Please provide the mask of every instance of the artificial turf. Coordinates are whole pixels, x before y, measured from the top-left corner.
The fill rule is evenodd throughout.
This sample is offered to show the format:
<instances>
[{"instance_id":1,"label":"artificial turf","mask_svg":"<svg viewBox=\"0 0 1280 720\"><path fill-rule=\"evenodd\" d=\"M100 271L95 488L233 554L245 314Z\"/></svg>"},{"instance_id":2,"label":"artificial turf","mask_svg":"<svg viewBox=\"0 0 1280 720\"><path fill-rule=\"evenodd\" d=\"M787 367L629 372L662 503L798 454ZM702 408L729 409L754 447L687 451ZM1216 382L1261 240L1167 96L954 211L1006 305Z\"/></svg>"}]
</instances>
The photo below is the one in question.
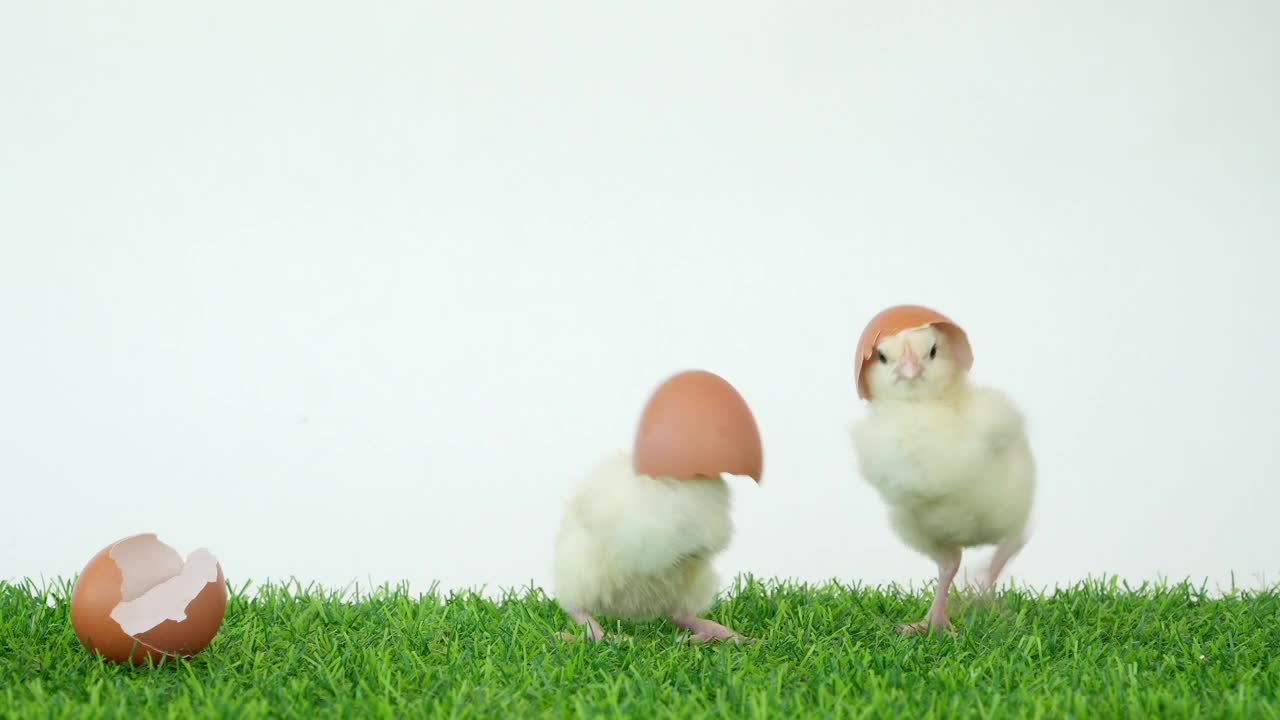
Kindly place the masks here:
<instances>
[{"instance_id":1,"label":"artificial turf","mask_svg":"<svg viewBox=\"0 0 1280 720\"><path fill-rule=\"evenodd\" d=\"M413 595L388 586L369 594L339 593L304 587L233 588L223 628L207 649L196 657L136 669L104 663L80 647L69 625L69 581L46 586L0 583L0 717L449 717L464 718L597 717L904 718L1017 717L1178 718L1189 717L1280 718L1280 589L1211 595L1189 584L1131 587L1115 581L1094 581L1048 594L1019 589L1005 591L994 602L963 594L951 604L956 636L908 637L895 633L894 623L923 616L930 596L922 590L765 582L742 577L708 615L758 641L748 645L689 645L669 623L604 624L626 636L622 640L569 643L555 637L572 626L554 602L539 590L512 592L494 600L475 593Z\"/></svg>"}]
</instances>

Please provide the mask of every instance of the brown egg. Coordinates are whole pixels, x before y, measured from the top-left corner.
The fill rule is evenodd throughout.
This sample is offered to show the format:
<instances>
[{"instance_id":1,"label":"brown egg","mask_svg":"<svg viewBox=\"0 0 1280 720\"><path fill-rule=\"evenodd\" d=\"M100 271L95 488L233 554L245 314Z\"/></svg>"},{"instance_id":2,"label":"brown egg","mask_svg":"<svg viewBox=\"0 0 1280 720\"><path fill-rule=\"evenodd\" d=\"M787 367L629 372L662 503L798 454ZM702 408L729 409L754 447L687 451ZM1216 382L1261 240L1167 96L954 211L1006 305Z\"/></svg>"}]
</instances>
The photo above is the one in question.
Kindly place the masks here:
<instances>
[{"instance_id":1,"label":"brown egg","mask_svg":"<svg viewBox=\"0 0 1280 720\"><path fill-rule=\"evenodd\" d=\"M186 560L151 533L122 538L96 554L84 568L71 594L71 620L75 633L85 647L111 661L144 664L149 657L155 663L165 656L193 656L208 645L221 626L228 597L221 568L214 555L203 549L195 550Z\"/></svg>"},{"instance_id":2,"label":"brown egg","mask_svg":"<svg viewBox=\"0 0 1280 720\"><path fill-rule=\"evenodd\" d=\"M866 361L870 359L880 341L904 331L929 326L937 326L952 342L957 360L966 371L972 367L973 355L966 333L956 323L933 309L916 305L899 305L885 309L872 318L863 331L858 344L855 371L858 393L861 398L870 400L864 369Z\"/></svg>"},{"instance_id":3,"label":"brown egg","mask_svg":"<svg viewBox=\"0 0 1280 720\"><path fill-rule=\"evenodd\" d=\"M762 472L762 443L755 420L745 401L732 385L715 374L699 370L680 372L666 380L652 394L641 416L635 440L633 460L637 474L687 479L699 476L720 477L722 473L748 476L760 483Z\"/></svg>"}]
</instances>

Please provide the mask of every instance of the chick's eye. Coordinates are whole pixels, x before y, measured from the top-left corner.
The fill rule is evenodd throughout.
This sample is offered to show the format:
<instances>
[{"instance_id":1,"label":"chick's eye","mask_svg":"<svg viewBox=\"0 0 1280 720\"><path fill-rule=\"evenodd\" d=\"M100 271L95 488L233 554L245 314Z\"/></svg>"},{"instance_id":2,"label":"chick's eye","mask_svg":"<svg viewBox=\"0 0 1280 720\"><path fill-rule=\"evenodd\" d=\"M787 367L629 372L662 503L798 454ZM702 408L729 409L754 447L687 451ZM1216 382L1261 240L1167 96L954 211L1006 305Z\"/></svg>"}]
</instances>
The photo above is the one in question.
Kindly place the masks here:
<instances>
[{"instance_id":1,"label":"chick's eye","mask_svg":"<svg viewBox=\"0 0 1280 720\"><path fill-rule=\"evenodd\" d=\"M878 359L881 363L887 363L887 359L883 352L879 350L876 351Z\"/></svg>"},{"instance_id":2,"label":"chick's eye","mask_svg":"<svg viewBox=\"0 0 1280 720\"><path fill-rule=\"evenodd\" d=\"M937 351L937 347L936 342L931 348L929 355L930 359L936 358Z\"/></svg>"}]
</instances>

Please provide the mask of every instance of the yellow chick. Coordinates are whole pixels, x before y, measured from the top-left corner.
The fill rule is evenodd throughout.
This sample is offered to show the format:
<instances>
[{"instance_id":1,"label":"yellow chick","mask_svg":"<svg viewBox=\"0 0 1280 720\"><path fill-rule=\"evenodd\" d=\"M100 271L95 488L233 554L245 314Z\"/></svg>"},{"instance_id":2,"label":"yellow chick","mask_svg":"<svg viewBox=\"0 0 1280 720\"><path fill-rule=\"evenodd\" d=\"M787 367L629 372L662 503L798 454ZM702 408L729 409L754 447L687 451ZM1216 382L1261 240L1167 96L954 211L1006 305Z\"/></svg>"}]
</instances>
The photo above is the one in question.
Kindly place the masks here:
<instances>
[{"instance_id":1,"label":"yellow chick","mask_svg":"<svg viewBox=\"0 0 1280 720\"><path fill-rule=\"evenodd\" d=\"M719 477L680 480L636 474L630 453L619 453L590 473L570 501L563 518L555 548L554 588L557 600L575 622L587 626L588 638L599 639L605 636L593 613L624 619L645 620L664 616L699 639L738 639L736 633L698 615L710 605L718 591L719 579L710 562L731 542L733 528L730 512L730 494L726 482Z\"/></svg>"},{"instance_id":2,"label":"yellow chick","mask_svg":"<svg viewBox=\"0 0 1280 720\"><path fill-rule=\"evenodd\" d=\"M615 618L640 620L664 617L691 634L691 641L720 640L742 641L742 636L716 622L700 617L716 596L720 583L711 561L728 546L733 536L729 488L722 474L747 475L760 480L762 459L758 429L744 401L726 381L706 371L689 371L672 376L655 391L641 419L633 453L619 453L589 473L567 505L555 544L554 593L563 610L595 641L606 635L594 616L597 612Z\"/></svg>"},{"instance_id":3,"label":"yellow chick","mask_svg":"<svg viewBox=\"0 0 1280 720\"><path fill-rule=\"evenodd\" d=\"M900 631L911 633L952 627L946 612L947 595L960 566L963 549L983 545L997 546L983 582L991 590L1005 565L1025 544L1037 473L1021 413L1001 392L969 382L972 353L966 336L959 326L932 309L911 305L891 307L871 320L860 342L857 369L859 395L870 402L866 416L851 429L859 470L888 506L891 526L907 545L933 559L938 565L938 584L933 602L923 621L899 626Z\"/></svg>"}]
</instances>

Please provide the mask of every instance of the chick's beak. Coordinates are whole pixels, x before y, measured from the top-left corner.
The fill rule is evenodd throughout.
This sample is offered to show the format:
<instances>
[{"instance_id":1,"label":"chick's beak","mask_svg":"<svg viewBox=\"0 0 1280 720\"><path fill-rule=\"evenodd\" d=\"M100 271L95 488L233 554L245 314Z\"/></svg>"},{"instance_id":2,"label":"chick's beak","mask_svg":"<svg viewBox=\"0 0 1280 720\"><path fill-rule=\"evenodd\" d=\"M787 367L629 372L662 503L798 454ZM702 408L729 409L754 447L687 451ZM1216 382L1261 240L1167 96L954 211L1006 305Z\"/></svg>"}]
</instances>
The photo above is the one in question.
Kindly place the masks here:
<instances>
[{"instance_id":1,"label":"chick's beak","mask_svg":"<svg viewBox=\"0 0 1280 720\"><path fill-rule=\"evenodd\" d=\"M919 377L922 371L922 366L919 358L915 354L910 345L906 344L903 351L896 364L895 369L895 373L898 378L904 380L911 380Z\"/></svg>"}]
</instances>

